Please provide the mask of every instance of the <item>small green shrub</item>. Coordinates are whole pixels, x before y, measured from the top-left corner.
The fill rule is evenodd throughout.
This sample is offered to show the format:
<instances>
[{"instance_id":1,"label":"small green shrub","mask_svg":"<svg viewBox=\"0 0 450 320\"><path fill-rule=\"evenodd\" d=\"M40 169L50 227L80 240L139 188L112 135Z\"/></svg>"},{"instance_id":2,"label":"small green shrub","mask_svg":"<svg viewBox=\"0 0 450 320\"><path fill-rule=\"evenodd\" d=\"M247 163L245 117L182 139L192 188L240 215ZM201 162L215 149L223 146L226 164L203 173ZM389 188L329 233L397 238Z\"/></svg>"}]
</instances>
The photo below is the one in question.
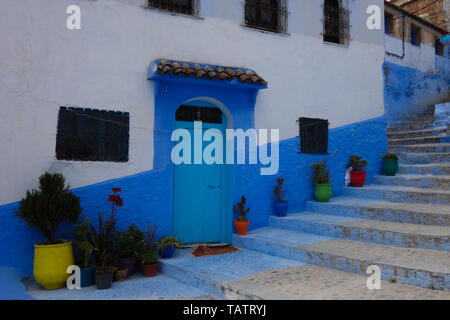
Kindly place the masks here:
<instances>
[{"instance_id":1,"label":"small green shrub","mask_svg":"<svg viewBox=\"0 0 450 320\"><path fill-rule=\"evenodd\" d=\"M236 216L237 216L237 220L242 221L246 221L248 220L246 216L247 214L250 210L250 208L245 209L246 203L246 199L244 195L241 196L241 201L237 203L237 204L233 206L233 210Z\"/></svg>"},{"instance_id":2,"label":"small green shrub","mask_svg":"<svg viewBox=\"0 0 450 320\"><path fill-rule=\"evenodd\" d=\"M165 249L166 248L170 247L171 248L178 248L181 244L181 243L177 237L173 236L168 236L160 239L157 244L159 252L163 252Z\"/></svg>"},{"instance_id":3,"label":"small green shrub","mask_svg":"<svg viewBox=\"0 0 450 320\"><path fill-rule=\"evenodd\" d=\"M351 167L353 168L353 171L358 171L358 172L362 171L362 169L368 165L367 161L366 160L362 160L362 157L360 156L350 156L350 160L348 166L347 166L348 168Z\"/></svg>"},{"instance_id":4,"label":"small green shrub","mask_svg":"<svg viewBox=\"0 0 450 320\"><path fill-rule=\"evenodd\" d=\"M311 165L312 170L314 171L314 175L313 180L316 184L329 184L331 179L331 176L330 171L327 167L327 160L323 160L323 161L315 163L316 164Z\"/></svg>"},{"instance_id":5,"label":"small green shrub","mask_svg":"<svg viewBox=\"0 0 450 320\"><path fill-rule=\"evenodd\" d=\"M157 255L157 248L154 243L154 239L156 232L157 228L156 224L152 231L149 224L147 227L147 231L145 235L143 244L140 249L138 255L138 257L144 265L148 265L157 263L158 260Z\"/></svg>"},{"instance_id":6,"label":"small green shrub","mask_svg":"<svg viewBox=\"0 0 450 320\"><path fill-rule=\"evenodd\" d=\"M94 250L94 246L92 243L90 235L90 227L91 223L89 219L85 216L82 217L84 218L79 220L74 229L74 234L75 246L78 252L81 256L81 261L80 266L83 268L88 268L90 265L90 258Z\"/></svg>"},{"instance_id":7,"label":"small green shrub","mask_svg":"<svg viewBox=\"0 0 450 320\"><path fill-rule=\"evenodd\" d=\"M117 240L115 245L119 258L128 258L138 254L139 249L145 237L144 233L133 223L132 225L128 227L126 231L122 232L118 232L116 238Z\"/></svg>"},{"instance_id":8,"label":"small green shrub","mask_svg":"<svg viewBox=\"0 0 450 320\"><path fill-rule=\"evenodd\" d=\"M398 156L396 154L390 153L388 153L382 156L383 160L390 160L388 159L394 160L398 160Z\"/></svg>"},{"instance_id":9,"label":"small green shrub","mask_svg":"<svg viewBox=\"0 0 450 320\"><path fill-rule=\"evenodd\" d=\"M65 186L65 180L62 174L57 173L53 174L45 173L39 177L39 186L38 190L27 191L26 196L20 202L18 210L14 212L15 216L19 217L25 221L29 227L33 227L45 236L47 244L52 244L59 243L62 241L55 241L55 234L58 227L62 222L76 223L81 212L80 202L79 198L69 191L69 186Z\"/></svg>"}]
</instances>

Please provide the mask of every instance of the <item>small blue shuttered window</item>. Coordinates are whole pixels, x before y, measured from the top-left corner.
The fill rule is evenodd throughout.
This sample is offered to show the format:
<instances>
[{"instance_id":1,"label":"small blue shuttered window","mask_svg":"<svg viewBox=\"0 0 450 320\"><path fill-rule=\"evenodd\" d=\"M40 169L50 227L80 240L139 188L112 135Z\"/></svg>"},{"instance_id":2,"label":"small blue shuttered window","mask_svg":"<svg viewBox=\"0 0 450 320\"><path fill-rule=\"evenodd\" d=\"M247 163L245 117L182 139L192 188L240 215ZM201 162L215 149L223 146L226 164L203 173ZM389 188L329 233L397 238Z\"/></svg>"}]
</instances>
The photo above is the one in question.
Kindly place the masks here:
<instances>
[{"instance_id":1,"label":"small blue shuttered window","mask_svg":"<svg viewBox=\"0 0 450 320\"><path fill-rule=\"evenodd\" d=\"M59 111L58 120L58 125L56 141L56 156L58 160L97 161L128 162L129 140L129 113L91 109L61 107Z\"/></svg>"}]
</instances>

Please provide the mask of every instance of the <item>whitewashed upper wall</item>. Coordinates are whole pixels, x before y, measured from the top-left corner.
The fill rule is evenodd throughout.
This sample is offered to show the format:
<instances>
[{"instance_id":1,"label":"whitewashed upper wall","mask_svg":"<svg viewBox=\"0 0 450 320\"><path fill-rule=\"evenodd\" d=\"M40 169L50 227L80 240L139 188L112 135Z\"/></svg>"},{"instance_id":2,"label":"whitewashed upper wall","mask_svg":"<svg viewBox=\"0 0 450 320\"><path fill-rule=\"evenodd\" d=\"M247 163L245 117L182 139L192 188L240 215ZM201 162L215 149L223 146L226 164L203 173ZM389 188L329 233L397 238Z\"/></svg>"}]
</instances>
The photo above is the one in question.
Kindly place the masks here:
<instances>
[{"instance_id":1,"label":"whitewashed upper wall","mask_svg":"<svg viewBox=\"0 0 450 320\"><path fill-rule=\"evenodd\" d=\"M150 62L160 57L198 62L252 68L269 82L269 88L260 92L256 102L255 123L257 128L280 128L280 139L298 136L297 118L301 116L328 118L331 128L383 115L383 89L382 66L384 55L384 30L369 31L366 26L366 7L376 3L383 9L383 0L348 0L351 13L351 39L349 47L322 43L322 0L288 0L289 18L288 35L265 33L242 27L244 9L241 0L202 0L200 15L205 19L199 19L144 9L145 0L2 0L0 14L0 143L2 150L0 157L0 204L18 200L27 189L36 186L38 176L46 170L62 172L73 188L152 169L153 165L153 124L154 110L153 83L147 80L146 73ZM126 163L72 162L55 160L55 148L58 110L60 106L74 106L130 112L130 161ZM82 30L68 30L66 26L66 9L71 3L81 6Z\"/></svg>"}]
</instances>

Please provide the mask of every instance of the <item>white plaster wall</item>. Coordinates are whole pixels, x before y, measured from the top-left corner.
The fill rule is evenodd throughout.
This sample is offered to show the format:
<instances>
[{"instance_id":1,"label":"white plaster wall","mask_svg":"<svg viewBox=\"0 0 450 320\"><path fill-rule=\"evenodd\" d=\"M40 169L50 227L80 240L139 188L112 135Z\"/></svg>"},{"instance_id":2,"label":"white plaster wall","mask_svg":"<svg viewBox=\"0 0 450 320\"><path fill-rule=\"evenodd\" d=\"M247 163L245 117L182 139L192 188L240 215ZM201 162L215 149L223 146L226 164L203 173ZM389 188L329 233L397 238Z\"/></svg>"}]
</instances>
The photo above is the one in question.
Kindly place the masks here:
<instances>
[{"instance_id":1,"label":"white plaster wall","mask_svg":"<svg viewBox=\"0 0 450 320\"><path fill-rule=\"evenodd\" d=\"M255 120L256 128L280 128L280 139L298 136L297 118L301 116L328 118L332 128L383 115L383 91L382 66L384 55L383 30L369 31L366 27L366 7L371 4L384 5L381 0L349 1L353 39L348 47L323 43L321 35L322 0L289 1L289 35L269 34L241 27L243 12L241 0L201 0L203 20L140 8L147 0L1 0L0 23L0 139L0 204L19 200L26 190L36 186L38 176L46 170L62 172L73 188L153 169L153 118L154 110L153 83L145 78L149 62L160 57L206 63L248 67L255 70L269 82L269 88L261 92L257 99ZM130 112L130 161L126 163L76 162L57 161L55 157L56 132L58 109L64 105ZM65 27L66 9L69 4L78 4L82 10L82 30L69 30Z\"/></svg>"},{"instance_id":2,"label":"white plaster wall","mask_svg":"<svg viewBox=\"0 0 450 320\"><path fill-rule=\"evenodd\" d=\"M424 72L432 71L435 67L436 61L435 48L427 44L421 44L421 46L416 46L409 43L405 41L405 55L403 59L390 55L386 55L386 61L394 63L403 66L411 67ZM385 35L385 47L387 52L393 53L397 55L402 56L403 52L402 45L402 40L396 38L390 35Z\"/></svg>"}]
</instances>

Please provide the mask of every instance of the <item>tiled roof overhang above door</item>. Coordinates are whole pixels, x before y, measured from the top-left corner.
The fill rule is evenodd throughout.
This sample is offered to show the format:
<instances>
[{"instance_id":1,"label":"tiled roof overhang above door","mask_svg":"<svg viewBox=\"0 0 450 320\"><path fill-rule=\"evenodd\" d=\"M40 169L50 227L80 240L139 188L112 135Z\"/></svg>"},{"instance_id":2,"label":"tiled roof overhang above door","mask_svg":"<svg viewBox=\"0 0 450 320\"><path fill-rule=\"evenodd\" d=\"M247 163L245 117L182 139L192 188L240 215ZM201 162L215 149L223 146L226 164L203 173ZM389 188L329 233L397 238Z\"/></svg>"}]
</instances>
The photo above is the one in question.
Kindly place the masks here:
<instances>
[{"instance_id":1,"label":"tiled roof overhang above door","mask_svg":"<svg viewBox=\"0 0 450 320\"><path fill-rule=\"evenodd\" d=\"M268 83L256 73L249 69L225 66L211 65L199 63L176 61L164 59L154 61L150 66L148 73L148 79L152 80L167 79L177 80L184 79L194 79L202 81L207 81L211 84L227 84L253 88L258 89L266 88Z\"/></svg>"}]
</instances>

